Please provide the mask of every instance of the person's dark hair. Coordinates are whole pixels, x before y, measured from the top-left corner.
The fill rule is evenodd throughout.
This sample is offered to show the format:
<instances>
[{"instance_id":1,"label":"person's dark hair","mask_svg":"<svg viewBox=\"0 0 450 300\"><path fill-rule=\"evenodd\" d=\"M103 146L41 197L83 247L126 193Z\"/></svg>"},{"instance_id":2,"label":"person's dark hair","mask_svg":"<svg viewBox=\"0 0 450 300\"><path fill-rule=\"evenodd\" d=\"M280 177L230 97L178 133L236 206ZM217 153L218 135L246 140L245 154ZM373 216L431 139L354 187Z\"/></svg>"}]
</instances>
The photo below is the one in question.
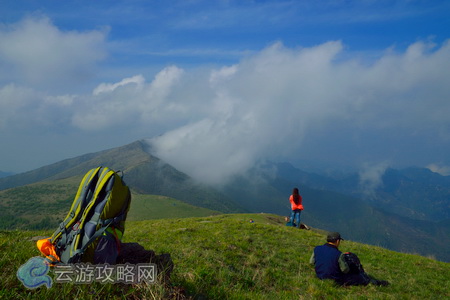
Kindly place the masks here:
<instances>
[{"instance_id":1,"label":"person's dark hair","mask_svg":"<svg viewBox=\"0 0 450 300\"><path fill-rule=\"evenodd\" d=\"M294 188L292 193L293 197L293 200L295 204L299 204L300 200L299 192L298 188Z\"/></svg>"}]
</instances>

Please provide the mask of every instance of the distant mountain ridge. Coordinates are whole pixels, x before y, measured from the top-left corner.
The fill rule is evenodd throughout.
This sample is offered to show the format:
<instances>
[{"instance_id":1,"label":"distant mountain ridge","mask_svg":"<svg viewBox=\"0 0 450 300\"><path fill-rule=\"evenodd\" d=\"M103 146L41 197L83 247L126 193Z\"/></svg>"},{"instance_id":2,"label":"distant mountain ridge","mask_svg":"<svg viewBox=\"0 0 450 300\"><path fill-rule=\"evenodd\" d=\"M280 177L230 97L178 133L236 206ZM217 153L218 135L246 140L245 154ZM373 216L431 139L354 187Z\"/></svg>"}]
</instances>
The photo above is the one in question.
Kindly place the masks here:
<instances>
[{"instance_id":1,"label":"distant mountain ridge","mask_svg":"<svg viewBox=\"0 0 450 300\"><path fill-rule=\"evenodd\" d=\"M0 171L0 178L6 177L14 175L14 173L10 172L6 172Z\"/></svg>"},{"instance_id":2,"label":"distant mountain ridge","mask_svg":"<svg viewBox=\"0 0 450 300\"><path fill-rule=\"evenodd\" d=\"M148 145L142 141L137 141L124 146L88 154L65 160L27 172L0 179L0 191L42 181L49 181L84 175L87 171L98 166L107 166L117 171L123 171L125 182L134 190L141 193L169 196L193 205L223 212L238 212L243 210L240 206L208 186L196 182L188 176L147 152Z\"/></svg>"},{"instance_id":3,"label":"distant mountain ridge","mask_svg":"<svg viewBox=\"0 0 450 300\"><path fill-rule=\"evenodd\" d=\"M388 169L382 176L382 184L374 192L374 196L370 200L373 202L378 202L385 206L388 206L391 212L416 219L434 221L442 221L450 219L450 177L441 175L424 168L408 168L403 170Z\"/></svg>"},{"instance_id":4,"label":"distant mountain ridge","mask_svg":"<svg viewBox=\"0 0 450 300\"><path fill-rule=\"evenodd\" d=\"M268 212L288 216L290 212L290 205L288 199L293 187L299 187L302 196L305 209L302 213L302 222L317 228L333 231L339 231L349 239L385 247L393 250L432 256L445 261L450 261L450 255L446 245L450 244L450 220L444 220L437 222L426 220L420 220L390 212L384 207L358 198L359 192L355 191L358 181L357 174L349 175L338 180L315 174L311 174L295 168L291 165L285 163L281 164L265 163L249 171L246 175L240 176L223 189L250 212ZM241 186L247 186L246 190L242 190ZM430 201L427 206L433 206Z\"/></svg>"},{"instance_id":5,"label":"distant mountain ridge","mask_svg":"<svg viewBox=\"0 0 450 300\"><path fill-rule=\"evenodd\" d=\"M334 178L313 173L309 173L298 169L287 163L282 163L275 166L279 177L297 181L301 185L305 185L316 189L333 191L364 200L373 205L390 213L394 213L409 218L428 221L442 221L450 219L450 176L444 176L425 168L412 167L399 170L389 168L384 171L380 178L380 182L375 186L368 188L361 184L360 176L356 173L350 173L339 178Z\"/></svg>"}]
</instances>

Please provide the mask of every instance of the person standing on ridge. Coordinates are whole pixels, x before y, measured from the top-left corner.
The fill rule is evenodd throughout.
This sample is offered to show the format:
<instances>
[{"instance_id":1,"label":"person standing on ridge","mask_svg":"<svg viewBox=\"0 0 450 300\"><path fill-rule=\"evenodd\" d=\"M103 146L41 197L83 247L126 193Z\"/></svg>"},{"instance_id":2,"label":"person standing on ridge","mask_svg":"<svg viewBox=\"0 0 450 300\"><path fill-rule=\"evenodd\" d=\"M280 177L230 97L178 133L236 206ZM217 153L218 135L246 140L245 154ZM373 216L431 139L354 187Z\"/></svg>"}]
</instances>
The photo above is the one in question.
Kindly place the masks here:
<instances>
[{"instance_id":1,"label":"person standing on ridge","mask_svg":"<svg viewBox=\"0 0 450 300\"><path fill-rule=\"evenodd\" d=\"M289 199L290 203L291 203L291 207L290 224L292 224L292 226L300 228L300 218L301 212L304 208L302 204L302 198L300 194L299 195L299 190L298 188L294 188L292 194Z\"/></svg>"}]
</instances>

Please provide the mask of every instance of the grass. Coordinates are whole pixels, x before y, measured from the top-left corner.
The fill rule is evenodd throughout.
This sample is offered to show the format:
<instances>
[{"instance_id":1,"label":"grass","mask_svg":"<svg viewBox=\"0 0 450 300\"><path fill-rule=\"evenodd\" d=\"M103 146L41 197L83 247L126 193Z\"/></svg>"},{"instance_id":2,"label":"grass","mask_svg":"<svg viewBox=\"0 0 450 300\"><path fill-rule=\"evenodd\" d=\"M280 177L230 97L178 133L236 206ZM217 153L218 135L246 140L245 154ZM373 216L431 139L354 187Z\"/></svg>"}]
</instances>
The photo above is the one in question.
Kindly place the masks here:
<instances>
[{"instance_id":1,"label":"grass","mask_svg":"<svg viewBox=\"0 0 450 300\"><path fill-rule=\"evenodd\" d=\"M76 192L77 183L75 178L68 178L66 179L48 182L41 182L15 188L0 191L0 229L39 229L52 228L56 227L65 216L72 202Z\"/></svg>"},{"instance_id":2,"label":"grass","mask_svg":"<svg viewBox=\"0 0 450 300\"><path fill-rule=\"evenodd\" d=\"M220 214L219 212L204 208L196 207L181 201L169 197L156 195L151 195L137 194L133 193L132 200L129 213L128 214L127 220L131 221L135 221L155 219L175 218L198 217L208 216Z\"/></svg>"},{"instance_id":3,"label":"grass","mask_svg":"<svg viewBox=\"0 0 450 300\"><path fill-rule=\"evenodd\" d=\"M345 240L341 246L341 251L351 251L358 254L367 272L377 278L390 281L391 285L387 287L336 287L331 281L321 281L316 278L314 270L308 263L313 247L324 243L324 233L313 230L307 231L284 226L282 217L266 214L237 214L206 217L169 219L128 222L123 242L138 242L146 248L154 250L157 254L170 252L175 266L171 276L172 287L160 285L142 286L105 285L99 284L87 285L65 284L55 284L50 290L43 287L33 290L26 289L18 280L15 274L18 268L30 258L39 254L30 238L37 235L47 235L51 232L0 231L0 266L4 274L0 287L0 299L27 299L76 298L80 299L101 298L157 299L174 297L174 291L184 291L184 294L195 299L443 299L450 297L450 289L448 285L450 278L450 264L415 255L398 253L381 248Z\"/></svg>"}]
</instances>

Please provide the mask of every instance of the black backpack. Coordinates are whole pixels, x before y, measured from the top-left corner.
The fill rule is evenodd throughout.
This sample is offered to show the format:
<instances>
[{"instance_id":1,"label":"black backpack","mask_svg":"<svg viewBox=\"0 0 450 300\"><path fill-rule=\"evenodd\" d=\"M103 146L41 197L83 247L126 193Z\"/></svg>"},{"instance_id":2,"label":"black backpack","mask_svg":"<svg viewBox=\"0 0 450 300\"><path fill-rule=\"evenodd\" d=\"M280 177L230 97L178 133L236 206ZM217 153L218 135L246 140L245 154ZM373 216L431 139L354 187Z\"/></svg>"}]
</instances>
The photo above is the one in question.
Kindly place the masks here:
<instances>
[{"instance_id":1,"label":"black backpack","mask_svg":"<svg viewBox=\"0 0 450 300\"><path fill-rule=\"evenodd\" d=\"M365 273L365 272L361 263L359 259L356 254L349 252L347 252L343 254L344 256L344 258L350 269L349 274L356 274Z\"/></svg>"}]
</instances>

